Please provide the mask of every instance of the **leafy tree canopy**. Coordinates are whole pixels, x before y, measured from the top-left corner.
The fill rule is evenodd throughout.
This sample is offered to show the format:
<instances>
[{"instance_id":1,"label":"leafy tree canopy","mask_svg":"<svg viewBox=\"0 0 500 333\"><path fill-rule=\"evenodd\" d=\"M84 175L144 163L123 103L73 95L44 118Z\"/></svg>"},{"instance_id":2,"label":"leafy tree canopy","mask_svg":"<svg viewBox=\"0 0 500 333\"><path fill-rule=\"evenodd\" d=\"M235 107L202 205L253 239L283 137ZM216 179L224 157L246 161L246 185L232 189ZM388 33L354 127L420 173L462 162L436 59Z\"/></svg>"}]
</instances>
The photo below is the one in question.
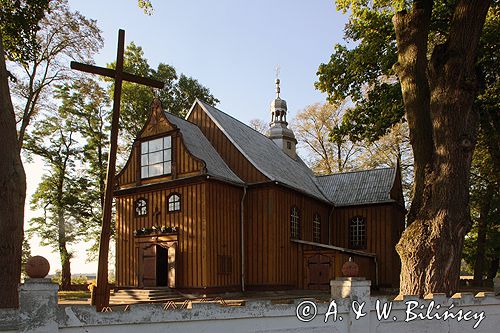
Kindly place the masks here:
<instances>
[{"instance_id":1,"label":"leafy tree canopy","mask_svg":"<svg viewBox=\"0 0 500 333\"><path fill-rule=\"evenodd\" d=\"M2 34L4 50L8 59L24 62L33 58L38 47L37 45L36 34L40 28L38 23L44 16L49 4L49 0L0 0L0 30Z\"/></svg>"},{"instance_id":2,"label":"leafy tree canopy","mask_svg":"<svg viewBox=\"0 0 500 333\"><path fill-rule=\"evenodd\" d=\"M351 140L358 141L363 139L373 141L386 133L395 124L405 118L400 84L393 67L397 61L396 33L391 19L398 10L409 9L411 1L397 0L380 0L376 1L356 0L336 0L337 9L345 12L350 11L350 18L345 27L345 40L348 45L336 44L329 62L320 65L317 72L318 80L315 84L316 88L328 94L328 100L333 103L350 97L356 106L345 114L342 125L343 131L349 133ZM498 62L498 6L491 7L482 36L478 63L483 70L487 85L498 81L498 73L492 65ZM449 24L458 0L444 1L434 1L429 36L429 57L435 45L445 42L449 31Z\"/></svg>"},{"instance_id":3,"label":"leafy tree canopy","mask_svg":"<svg viewBox=\"0 0 500 333\"><path fill-rule=\"evenodd\" d=\"M165 83L165 88L158 92L159 97L165 110L179 116L184 116L187 112L196 98L201 99L208 103L214 105L220 101L212 95L209 89L202 85L195 79L182 74L178 76L175 68L167 64L160 63L156 69L151 68L147 60L141 47L132 42L126 48L124 56L124 71L141 76L151 77ZM150 112L151 103L155 95L154 90L149 87L128 82L123 82L122 89L121 112L121 125L125 132L125 139L129 142L133 140L147 120ZM115 68L116 64L111 62L107 67Z\"/></svg>"}]
</instances>

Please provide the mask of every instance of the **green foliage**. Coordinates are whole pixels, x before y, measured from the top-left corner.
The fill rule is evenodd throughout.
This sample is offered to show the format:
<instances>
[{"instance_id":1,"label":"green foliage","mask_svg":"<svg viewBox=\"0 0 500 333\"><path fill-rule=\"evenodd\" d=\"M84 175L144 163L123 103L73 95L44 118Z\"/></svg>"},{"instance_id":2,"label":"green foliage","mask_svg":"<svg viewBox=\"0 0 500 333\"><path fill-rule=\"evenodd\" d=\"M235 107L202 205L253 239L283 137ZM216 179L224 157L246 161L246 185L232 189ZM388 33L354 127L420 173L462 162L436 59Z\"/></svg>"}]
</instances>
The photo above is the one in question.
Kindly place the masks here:
<instances>
[{"instance_id":1,"label":"green foliage","mask_svg":"<svg viewBox=\"0 0 500 333\"><path fill-rule=\"evenodd\" d=\"M397 50L395 32L391 19L396 12L402 9L408 9L412 1L400 0L396 1L384 0L377 1L355 0L336 1L338 11L350 12L350 17L345 29L345 42L355 44L351 48L337 43L328 63L320 65L317 72L318 80L315 85L317 89L327 93L329 101L333 103L350 97L357 106L346 112L341 130L349 135L352 140L367 140L372 142L387 133L389 129L403 118L404 114L400 85L392 67L397 61ZM498 72L495 67L498 63L498 15L498 6L493 6L488 15L482 38L478 64L483 70L486 85L494 89L488 96L496 96L498 103ZM444 42L448 35L449 25L457 0L445 1L434 1L428 43L429 41L429 56L434 46Z\"/></svg>"},{"instance_id":2,"label":"green foliage","mask_svg":"<svg viewBox=\"0 0 500 333\"><path fill-rule=\"evenodd\" d=\"M486 143L487 137L485 131L480 131L477 144L474 153L471 171L470 204L473 225L465 240L464 246L463 257L467 264L473 267L476 259L476 254L478 238L478 225L481 218L486 218L486 226L485 261L486 265L484 274L494 259L500 257L500 190L495 177L490 177L494 172L494 167L491 155ZM493 197L487 197L488 187L493 187ZM486 213L481 207L486 204L491 208ZM481 211L487 214L486 217L480 217ZM490 199L490 203L485 201Z\"/></svg>"},{"instance_id":3,"label":"green foliage","mask_svg":"<svg viewBox=\"0 0 500 333\"><path fill-rule=\"evenodd\" d=\"M21 273L22 277L25 277L26 275L26 265L27 261L31 256L31 248L29 243L27 237L24 237L22 245L21 267Z\"/></svg>"},{"instance_id":4,"label":"green foliage","mask_svg":"<svg viewBox=\"0 0 500 333\"><path fill-rule=\"evenodd\" d=\"M150 0L138 0L138 4L139 8L142 8L145 14L150 15L152 15L154 10L154 9Z\"/></svg>"},{"instance_id":5,"label":"green foliage","mask_svg":"<svg viewBox=\"0 0 500 333\"><path fill-rule=\"evenodd\" d=\"M39 49L38 43L36 38L36 34L40 27L38 23L44 16L49 4L49 0L0 0L0 28L4 48L7 58L13 60L21 62L26 62L34 58L36 50Z\"/></svg>"},{"instance_id":6,"label":"green foliage","mask_svg":"<svg viewBox=\"0 0 500 333\"><path fill-rule=\"evenodd\" d=\"M108 138L110 117L110 103L107 91L96 80L83 78L57 87L56 96L61 102L60 113L65 116L74 119L75 129L81 137L80 141L83 145L81 154L77 156L77 160L82 166L78 183L78 191L83 194L80 199L80 206L85 212L85 232L82 240L94 242L88 254L88 259L94 259L98 248L103 207L109 142Z\"/></svg>"},{"instance_id":7,"label":"green foliage","mask_svg":"<svg viewBox=\"0 0 500 333\"><path fill-rule=\"evenodd\" d=\"M165 83L165 87L158 94L163 106L167 111L180 116L184 116L187 112L196 98L200 98L210 104L214 105L219 102L210 92L209 89L200 84L197 80L182 74L178 76L176 71L171 65L160 63L156 70L151 68L144 56L144 53L141 47L136 45L132 42L126 48L124 56L124 71L141 76L151 77ZM151 103L155 95L153 88L128 82L123 82L122 89L121 111L120 115L121 119L121 125L125 135L125 141L129 143L134 139L139 132L149 116ZM116 64L112 63L107 66L114 69ZM109 91L112 92L112 86Z\"/></svg>"}]
</instances>

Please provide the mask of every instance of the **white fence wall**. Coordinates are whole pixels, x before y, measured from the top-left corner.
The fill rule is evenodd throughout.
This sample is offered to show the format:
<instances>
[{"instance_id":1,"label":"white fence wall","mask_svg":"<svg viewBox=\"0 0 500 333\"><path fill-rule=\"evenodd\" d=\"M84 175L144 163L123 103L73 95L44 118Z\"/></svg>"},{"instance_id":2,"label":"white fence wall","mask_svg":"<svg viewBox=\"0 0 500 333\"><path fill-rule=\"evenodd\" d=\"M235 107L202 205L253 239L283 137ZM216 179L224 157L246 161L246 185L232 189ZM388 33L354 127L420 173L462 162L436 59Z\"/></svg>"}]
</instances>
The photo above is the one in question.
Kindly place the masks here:
<instances>
[{"instance_id":1,"label":"white fence wall","mask_svg":"<svg viewBox=\"0 0 500 333\"><path fill-rule=\"evenodd\" d=\"M112 312L98 313L90 305L57 305L57 287L44 279L30 279L20 287L21 308L17 310L0 310L0 331L11 332L45 332L58 333L89 332L118 333L137 332L141 333L164 332L290 332L350 332L354 333L425 332L456 333L475 332L500 333L500 298L487 294L483 297L475 297L471 294L462 294L462 298L448 298L442 295L434 295L433 299L422 300L410 297L403 300L393 302L368 296L336 299L331 303L315 303L313 307L314 300L299 300L292 304L274 304L262 301L250 301L244 306L225 306L209 303L194 303L191 309L164 309L164 304L140 304L130 306L125 312L122 306ZM386 319L380 318L377 311L377 303L380 310L385 303L386 309L391 306L390 314ZM310 321L300 321L297 317L297 311L303 319L315 318ZM445 312L452 316L444 319ZM317 310L314 317L314 306ZM356 319L356 312L360 317ZM330 311L330 315L324 315Z\"/></svg>"}]
</instances>

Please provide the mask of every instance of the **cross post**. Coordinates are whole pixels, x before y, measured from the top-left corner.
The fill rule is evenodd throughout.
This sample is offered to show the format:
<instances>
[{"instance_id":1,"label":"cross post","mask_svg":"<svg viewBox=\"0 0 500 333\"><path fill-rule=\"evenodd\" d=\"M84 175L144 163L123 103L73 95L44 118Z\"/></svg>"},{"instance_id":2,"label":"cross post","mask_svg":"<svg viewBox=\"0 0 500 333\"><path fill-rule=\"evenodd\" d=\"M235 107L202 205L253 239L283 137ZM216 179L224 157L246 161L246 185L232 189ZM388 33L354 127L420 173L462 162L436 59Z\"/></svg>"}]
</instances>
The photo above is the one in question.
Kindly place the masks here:
<instances>
[{"instance_id":1,"label":"cross post","mask_svg":"<svg viewBox=\"0 0 500 333\"><path fill-rule=\"evenodd\" d=\"M109 154L107 170L101 234L100 240L96 290L94 294L95 305L98 312L109 306L110 289L108 282L108 259L112 211L113 191L115 182L116 162L117 144L119 128L119 119L122 81L127 81L163 89L164 83L153 79L137 76L123 71L124 53L124 39L125 31L120 28L118 36L118 44L116 66L115 70L75 62L71 62L71 68L89 73L96 74L108 77L114 78L114 92Z\"/></svg>"}]
</instances>

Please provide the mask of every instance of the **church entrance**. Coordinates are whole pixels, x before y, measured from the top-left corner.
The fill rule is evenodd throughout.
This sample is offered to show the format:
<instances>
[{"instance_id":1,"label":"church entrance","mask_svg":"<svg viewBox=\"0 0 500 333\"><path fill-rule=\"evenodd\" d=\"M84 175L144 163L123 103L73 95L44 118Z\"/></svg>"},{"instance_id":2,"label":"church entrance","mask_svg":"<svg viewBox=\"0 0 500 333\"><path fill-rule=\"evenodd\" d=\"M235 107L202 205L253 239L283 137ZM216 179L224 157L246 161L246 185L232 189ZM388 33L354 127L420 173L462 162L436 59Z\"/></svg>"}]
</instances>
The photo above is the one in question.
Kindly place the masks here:
<instances>
[{"instance_id":1,"label":"church entrance","mask_svg":"<svg viewBox=\"0 0 500 333\"><path fill-rule=\"evenodd\" d=\"M137 243L138 257L138 286L143 288L160 287L164 287L175 288L176 272L176 254L177 240L163 240L162 237L143 237L136 239Z\"/></svg>"}]
</instances>

